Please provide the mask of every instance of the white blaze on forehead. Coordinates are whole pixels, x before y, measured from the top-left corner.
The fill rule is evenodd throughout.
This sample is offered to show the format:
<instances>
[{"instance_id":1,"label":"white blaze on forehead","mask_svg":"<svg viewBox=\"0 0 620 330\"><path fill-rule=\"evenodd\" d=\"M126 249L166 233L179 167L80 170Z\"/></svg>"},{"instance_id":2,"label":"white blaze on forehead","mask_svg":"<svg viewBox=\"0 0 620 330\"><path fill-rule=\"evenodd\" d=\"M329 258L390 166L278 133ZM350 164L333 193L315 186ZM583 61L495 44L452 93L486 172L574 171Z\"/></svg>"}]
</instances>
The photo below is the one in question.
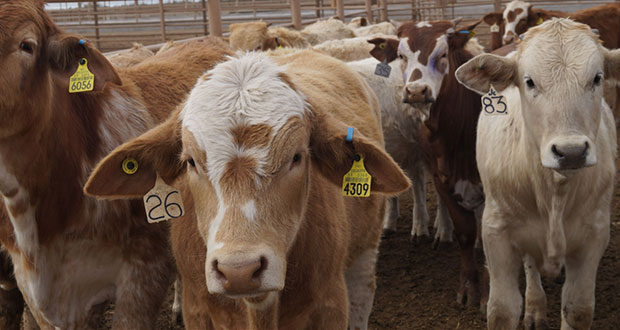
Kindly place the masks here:
<instances>
[{"instance_id":1,"label":"white blaze on forehead","mask_svg":"<svg viewBox=\"0 0 620 330\"><path fill-rule=\"evenodd\" d=\"M516 26L520 21L528 16L528 10L531 5L528 3L521 1L516 0L509 3L506 7L503 13L503 17L505 24L505 31L504 35L505 37L510 30L514 34L516 39ZM508 21L508 16L509 12L514 11L519 8L523 11L517 15L512 23Z\"/></svg>"},{"instance_id":2,"label":"white blaze on forehead","mask_svg":"<svg viewBox=\"0 0 620 330\"><path fill-rule=\"evenodd\" d=\"M242 211L247 220L251 222L255 220L257 212L257 211L254 200L250 200L244 204L241 208Z\"/></svg>"},{"instance_id":3,"label":"white blaze on forehead","mask_svg":"<svg viewBox=\"0 0 620 330\"><path fill-rule=\"evenodd\" d=\"M197 143L207 154L207 174L214 185L218 184L228 162L235 157L246 155L256 159L258 166L255 170L258 175L264 175L263 166L268 162L268 148L246 148L235 144L231 131L235 126L265 124L271 127L274 136L288 120L294 117L302 118L307 108L303 95L290 87L280 76L286 70L264 54L251 52L218 65L208 72L209 79L199 81L191 92L181 115L183 127L188 129L193 134Z\"/></svg>"}]
</instances>

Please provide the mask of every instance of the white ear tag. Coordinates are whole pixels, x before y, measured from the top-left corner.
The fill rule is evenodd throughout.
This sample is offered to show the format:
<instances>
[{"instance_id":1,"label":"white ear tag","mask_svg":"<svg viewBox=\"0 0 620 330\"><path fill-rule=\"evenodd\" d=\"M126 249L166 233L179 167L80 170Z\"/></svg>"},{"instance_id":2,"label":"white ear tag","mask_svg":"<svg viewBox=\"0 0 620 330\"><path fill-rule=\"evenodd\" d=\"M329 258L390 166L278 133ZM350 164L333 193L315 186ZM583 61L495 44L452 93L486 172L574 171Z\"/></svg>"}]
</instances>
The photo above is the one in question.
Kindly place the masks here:
<instances>
[{"instance_id":1,"label":"white ear tag","mask_svg":"<svg viewBox=\"0 0 620 330\"><path fill-rule=\"evenodd\" d=\"M183 215L184 211L181 194L178 190L166 184L162 178L158 174L154 187L143 197L148 223L155 223L172 219L177 218Z\"/></svg>"},{"instance_id":2,"label":"white ear tag","mask_svg":"<svg viewBox=\"0 0 620 330\"><path fill-rule=\"evenodd\" d=\"M391 67L388 65L386 60L385 60L382 62L377 64L375 70L375 75L381 76L387 78L390 76L391 71Z\"/></svg>"},{"instance_id":3,"label":"white ear tag","mask_svg":"<svg viewBox=\"0 0 620 330\"><path fill-rule=\"evenodd\" d=\"M490 28L490 32L495 33L500 32L500 28L497 24L493 24Z\"/></svg>"},{"instance_id":4,"label":"white ear tag","mask_svg":"<svg viewBox=\"0 0 620 330\"><path fill-rule=\"evenodd\" d=\"M486 115L508 115L507 109L507 105L504 101L504 97L497 92L491 84L489 92L481 97L482 107L483 113Z\"/></svg>"}]
</instances>

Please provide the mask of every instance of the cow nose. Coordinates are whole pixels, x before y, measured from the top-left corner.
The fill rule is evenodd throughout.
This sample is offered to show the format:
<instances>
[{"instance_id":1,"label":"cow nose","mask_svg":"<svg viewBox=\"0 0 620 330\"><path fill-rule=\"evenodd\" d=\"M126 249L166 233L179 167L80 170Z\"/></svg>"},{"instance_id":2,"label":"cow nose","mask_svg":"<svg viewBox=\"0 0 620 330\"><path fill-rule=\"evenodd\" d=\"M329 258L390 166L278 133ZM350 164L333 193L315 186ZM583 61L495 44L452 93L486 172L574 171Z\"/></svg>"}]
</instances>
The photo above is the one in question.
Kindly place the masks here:
<instances>
[{"instance_id":1,"label":"cow nose","mask_svg":"<svg viewBox=\"0 0 620 330\"><path fill-rule=\"evenodd\" d=\"M512 31L509 31L504 35L503 40L505 44L507 44L511 43L514 39L514 35Z\"/></svg>"},{"instance_id":2,"label":"cow nose","mask_svg":"<svg viewBox=\"0 0 620 330\"><path fill-rule=\"evenodd\" d=\"M416 85L414 86L407 86L405 89L405 98L404 103L430 103L435 102L430 88L428 85Z\"/></svg>"},{"instance_id":3,"label":"cow nose","mask_svg":"<svg viewBox=\"0 0 620 330\"><path fill-rule=\"evenodd\" d=\"M550 147L553 155L558 161L562 168L571 169L575 169L583 167L585 163L589 148L589 143L586 141L582 143L560 144L554 144Z\"/></svg>"},{"instance_id":4,"label":"cow nose","mask_svg":"<svg viewBox=\"0 0 620 330\"><path fill-rule=\"evenodd\" d=\"M229 264L219 263L218 260L214 261L214 267L216 271L218 280L222 283L223 288L230 294L244 294L251 293L261 287L261 276L267 268L267 262L264 257L260 257L259 259L241 263Z\"/></svg>"}]
</instances>

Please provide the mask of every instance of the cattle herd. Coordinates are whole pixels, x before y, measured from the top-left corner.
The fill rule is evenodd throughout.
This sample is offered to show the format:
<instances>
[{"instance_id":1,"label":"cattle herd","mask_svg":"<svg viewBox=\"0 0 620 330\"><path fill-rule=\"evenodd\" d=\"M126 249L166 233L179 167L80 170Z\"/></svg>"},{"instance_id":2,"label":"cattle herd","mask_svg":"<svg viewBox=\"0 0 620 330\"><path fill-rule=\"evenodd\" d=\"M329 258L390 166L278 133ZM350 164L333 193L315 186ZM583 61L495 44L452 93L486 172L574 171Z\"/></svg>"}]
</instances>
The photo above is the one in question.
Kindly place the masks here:
<instances>
[{"instance_id":1,"label":"cattle herd","mask_svg":"<svg viewBox=\"0 0 620 330\"><path fill-rule=\"evenodd\" d=\"M543 10L521 1L511 1L502 13L489 13L473 24L463 25L459 20L371 23L360 17L347 24L335 19L321 20L298 31L259 22L232 24L229 39L213 37L167 44L155 54L138 44L125 53L104 56L84 37L63 32L49 17L41 0L2 0L0 6L0 189L4 202L0 218L0 329L93 329L110 301L114 303L112 329L154 329L156 317L173 283L175 290L174 310L188 329L367 329L375 292L375 270L382 233L394 231L399 214L398 193L413 190L412 240L433 239L435 245L456 239L462 259L456 301L481 310L489 329L516 329L522 321L526 329L546 329L548 311L541 275L554 278L564 274L561 311L561 329L590 329L594 317L596 270L609 241L616 152L616 126L620 105L620 38L620 2L569 13ZM438 197L434 238L429 231L430 221L426 206L425 174L430 174ZM472 32L482 21L489 25L492 37L486 53ZM525 300L518 287L521 269L525 269ZM477 260L476 248L483 248L485 260Z\"/></svg>"}]
</instances>

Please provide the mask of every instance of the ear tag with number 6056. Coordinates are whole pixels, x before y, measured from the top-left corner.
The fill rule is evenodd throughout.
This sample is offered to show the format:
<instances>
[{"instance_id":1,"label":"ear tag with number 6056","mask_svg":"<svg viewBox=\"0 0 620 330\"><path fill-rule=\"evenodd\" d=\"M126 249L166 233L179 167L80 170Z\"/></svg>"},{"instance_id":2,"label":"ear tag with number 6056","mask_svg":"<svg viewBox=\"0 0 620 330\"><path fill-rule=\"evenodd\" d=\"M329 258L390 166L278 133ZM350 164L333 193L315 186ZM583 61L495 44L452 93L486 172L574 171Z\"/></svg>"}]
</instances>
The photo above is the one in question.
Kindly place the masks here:
<instances>
[{"instance_id":1,"label":"ear tag with number 6056","mask_svg":"<svg viewBox=\"0 0 620 330\"><path fill-rule=\"evenodd\" d=\"M508 115L507 108L507 104L503 101L505 101L504 97L497 92L491 85L488 93L482 96L481 100L483 113L486 115Z\"/></svg>"},{"instance_id":2,"label":"ear tag with number 6056","mask_svg":"<svg viewBox=\"0 0 620 330\"><path fill-rule=\"evenodd\" d=\"M88 62L86 58L82 58L79 62L79 65L76 72L70 77L69 90L70 93L87 92L93 90L94 86L94 75L89 70L87 66Z\"/></svg>"},{"instance_id":3,"label":"ear tag with number 6056","mask_svg":"<svg viewBox=\"0 0 620 330\"><path fill-rule=\"evenodd\" d=\"M346 197L369 197L371 190L371 176L365 169L362 155L356 153L354 162L352 167L347 174L343 177L342 194Z\"/></svg>"},{"instance_id":4,"label":"ear tag with number 6056","mask_svg":"<svg viewBox=\"0 0 620 330\"><path fill-rule=\"evenodd\" d=\"M155 223L180 217L184 214L184 210L181 195L179 191L168 185L164 181L158 174L154 187L143 197L148 223Z\"/></svg>"}]
</instances>

